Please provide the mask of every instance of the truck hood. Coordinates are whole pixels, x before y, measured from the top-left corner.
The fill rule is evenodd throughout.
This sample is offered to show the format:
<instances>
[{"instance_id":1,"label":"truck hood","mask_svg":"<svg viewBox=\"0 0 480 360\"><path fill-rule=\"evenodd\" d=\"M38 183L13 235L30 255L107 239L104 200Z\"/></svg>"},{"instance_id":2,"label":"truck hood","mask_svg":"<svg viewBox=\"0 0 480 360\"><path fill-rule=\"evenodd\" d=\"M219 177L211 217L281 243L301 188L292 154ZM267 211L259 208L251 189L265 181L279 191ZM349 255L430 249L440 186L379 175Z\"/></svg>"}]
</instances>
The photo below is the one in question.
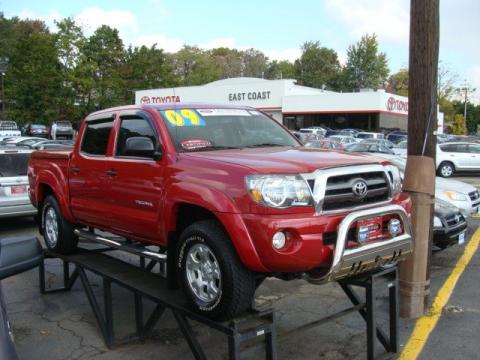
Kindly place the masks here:
<instances>
[{"instance_id":1,"label":"truck hood","mask_svg":"<svg viewBox=\"0 0 480 360\"><path fill-rule=\"evenodd\" d=\"M338 151L325 150L299 147L267 147L265 148L252 148L225 150L194 152L187 153L188 155L197 158L202 158L234 164L250 168L260 173L309 173L318 169L329 168L353 165L372 164L381 164L381 159L376 159L368 155L355 154Z\"/></svg>"}]
</instances>

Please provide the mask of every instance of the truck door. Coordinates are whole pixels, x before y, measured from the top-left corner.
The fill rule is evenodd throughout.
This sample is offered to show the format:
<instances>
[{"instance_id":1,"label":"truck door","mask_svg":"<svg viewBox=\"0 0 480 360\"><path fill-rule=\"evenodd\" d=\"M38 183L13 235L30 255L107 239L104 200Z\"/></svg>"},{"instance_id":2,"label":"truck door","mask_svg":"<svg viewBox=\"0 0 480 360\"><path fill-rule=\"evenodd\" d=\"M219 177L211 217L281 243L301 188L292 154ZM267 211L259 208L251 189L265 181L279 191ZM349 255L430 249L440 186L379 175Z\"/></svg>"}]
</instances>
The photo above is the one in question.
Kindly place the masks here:
<instances>
[{"instance_id":1,"label":"truck door","mask_svg":"<svg viewBox=\"0 0 480 360\"><path fill-rule=\"evenodd\" d=\"M117 133L114 155L109 159L107 170L111 175L108 182L108 194L112 201L112 209L111 213L112 229L116 232L137 239L142 239L157 242L159 241L159 217L163 193L164 161L156 160L151 156L140 156L128 152L126 145L129 138L140 137L151 139L156 150L161 148L159 133L154 123L147 113L135 110L121 113Z\"/></svg>"},{"instance_id":2,"label":"truck door","mask_svg":"<svg viewBox=\"0 0 480 360\"><path fill-rule=\"evenodd\" d=\"M104 228L108 226L108 204L109 200L105 193L108 176L106 168L107 164L106 159L111 131L113 127L113 115L106 118L91 120L86 120L86 127L81 140L80 148L75 150L70 161L69 176L69 184L72 214L79 222L85 224Z\"/></svg>"}]
</instances>

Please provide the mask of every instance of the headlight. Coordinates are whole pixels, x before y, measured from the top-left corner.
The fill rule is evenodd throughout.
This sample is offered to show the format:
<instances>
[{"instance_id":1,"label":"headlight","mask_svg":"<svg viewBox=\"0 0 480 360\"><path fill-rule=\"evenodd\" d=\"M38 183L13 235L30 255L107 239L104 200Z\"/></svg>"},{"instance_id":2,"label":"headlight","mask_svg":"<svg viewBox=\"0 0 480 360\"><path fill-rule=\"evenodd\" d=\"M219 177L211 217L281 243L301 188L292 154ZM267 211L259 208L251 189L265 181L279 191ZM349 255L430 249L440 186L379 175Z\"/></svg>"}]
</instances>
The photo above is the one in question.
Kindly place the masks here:
<instances>
[{"instance_id":1,"label":"headlight","mask_svg":"<svg viewBox=\"0 0 480 360\"><path fill-rule=\"evenodd\" d=\"M305 180L298 175L251 175L246 177L246 186L249 193L253 200L258 203L269 207L278 208L286 208L294 206L311 206L313 203L312 195L309 187Z\"/></svg>"},{"instance_id":2,"label":"headlight","mask_svg":"<svg viewBox=\"0 0 480 360\"><path fill-rule=\"evenodd\" d=\"M450 199L450 200L461 201L465 201L467 200L467 196L466 195L456 191L444 191L444 195Z\"/></svg>"},{"instance_id":3,"label":"headlight","mask_svg":"<svg viewBox=\"0 0 480 360\"><path fill-rule=\"evenodd\" d=\"M387 170L390 175L390 179L392 183L392 196L396 195L402 191L402 180L400 171L397 166L391 165L387 165Z\"/></svg>"},{"instance_id":4,"label":"headlight","mask_svg":"<svg viewBox=\"0 0 480 360\"><path fill-rule=\"evenodd\" d=\"M435 216L434 215L433 227L443 227L443 225L440 219L441 218L439 218Z\"/></svg>"}]
</instances>

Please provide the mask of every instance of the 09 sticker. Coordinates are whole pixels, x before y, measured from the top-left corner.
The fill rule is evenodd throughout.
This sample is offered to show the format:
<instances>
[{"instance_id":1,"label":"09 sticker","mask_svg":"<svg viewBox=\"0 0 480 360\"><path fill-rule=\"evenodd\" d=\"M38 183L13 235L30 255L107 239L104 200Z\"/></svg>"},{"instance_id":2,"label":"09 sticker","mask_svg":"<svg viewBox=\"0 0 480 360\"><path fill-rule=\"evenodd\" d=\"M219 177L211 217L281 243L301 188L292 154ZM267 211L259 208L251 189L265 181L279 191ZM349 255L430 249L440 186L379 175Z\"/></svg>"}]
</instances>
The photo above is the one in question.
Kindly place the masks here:
<instances>
[{"instance_id":1,"label":"09 sticker","mask_svg":"<svg viewBox=\"0 0 480 360\"><path fill-rule=\"evenodd\" d=\"M169 110L161 111L162 116L166 119L168 125L175 127L202 126L206 126L205 120L195 111L191 109L179 109L175 110Z\"/></svg>"}]
</instances>

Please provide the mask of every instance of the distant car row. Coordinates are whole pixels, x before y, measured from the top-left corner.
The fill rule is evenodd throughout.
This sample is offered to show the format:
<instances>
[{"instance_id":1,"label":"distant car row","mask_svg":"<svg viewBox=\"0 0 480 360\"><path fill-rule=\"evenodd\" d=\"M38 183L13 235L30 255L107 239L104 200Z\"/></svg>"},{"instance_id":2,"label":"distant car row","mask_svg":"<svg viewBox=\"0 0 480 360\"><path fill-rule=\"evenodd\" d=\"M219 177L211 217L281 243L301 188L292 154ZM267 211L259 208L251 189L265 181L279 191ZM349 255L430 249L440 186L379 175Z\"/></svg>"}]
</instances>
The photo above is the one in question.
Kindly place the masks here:
<instances>
[{"instance_id":1,"label":"distant car row","mask_svg":"<svg viewBox=\"0 0 480 360\"><path fill-rule=\"evenodd\" d=\"M71 122L61 120L63 121L55 121L50 128L43 124L27 124L19 128L15 121L0 121L0 140L5 137L20 136L32 136L52 139L54 140L62 138L67 139L73 139L74 135L74 130Z\"/></svg>"},{"instance_id":2,"label":"distant car row","mask_svg":"<svg viewBox=\"0 0 480 360\"><path fill-rule=\"evenodd\" d=\"M0 141L0 145L2 145L5 147L19 147L37 150L42 150L54 148L59 147L73 147L73 140L49 140L44 138L34 137L29 137L17 136L15 137L8 137Z\"/></svg>"}]
</instances>

